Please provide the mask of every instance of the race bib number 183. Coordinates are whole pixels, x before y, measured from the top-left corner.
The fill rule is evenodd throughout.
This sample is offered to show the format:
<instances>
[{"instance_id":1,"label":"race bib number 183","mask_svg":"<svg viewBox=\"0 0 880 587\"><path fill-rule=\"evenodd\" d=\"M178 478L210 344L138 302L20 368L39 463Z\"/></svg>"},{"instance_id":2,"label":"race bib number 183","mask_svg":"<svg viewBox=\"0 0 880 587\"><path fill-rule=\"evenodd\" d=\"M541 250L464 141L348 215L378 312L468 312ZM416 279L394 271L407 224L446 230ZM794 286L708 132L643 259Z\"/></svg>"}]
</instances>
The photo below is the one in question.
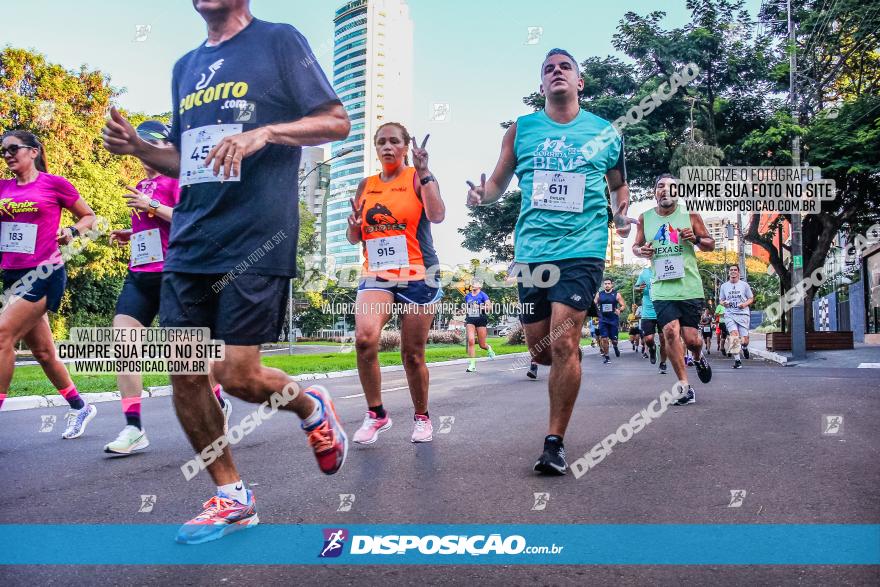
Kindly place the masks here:
<instances>
[{"instance_id":1,"label":"race bib number 183","mask_svg":"<svg viewBox=\"0 0 880 587\"><path fill-rule=\"evenodd\" d=\"M2 222L0 225L0 251L4 252L15 253L33 254L35 250L37 231L37 224L14 222Z\"/></svg>"}]
</instances>

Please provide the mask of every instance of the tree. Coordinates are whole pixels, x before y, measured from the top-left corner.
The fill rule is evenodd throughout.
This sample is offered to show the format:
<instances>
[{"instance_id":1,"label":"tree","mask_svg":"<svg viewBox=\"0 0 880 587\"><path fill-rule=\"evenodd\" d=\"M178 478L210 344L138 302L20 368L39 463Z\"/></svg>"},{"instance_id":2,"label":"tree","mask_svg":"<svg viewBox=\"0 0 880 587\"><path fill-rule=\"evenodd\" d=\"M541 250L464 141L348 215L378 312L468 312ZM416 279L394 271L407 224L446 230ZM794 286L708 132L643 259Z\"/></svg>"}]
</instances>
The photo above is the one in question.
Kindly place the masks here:
<instances>
[{"instance_id":1,"label":"tree","mask_svg":"<svg viewBox=\"0 0 880 587\"><path fill-rule=\"evenodd\" d=\"M469 209L468 214L471 219L465 227L457 230L464 238L463 245L466 249L477 252L487 251L489 262L511 262L514 257L514 248L512 235L519 215L521 204L521 190L514 190L504 193L498 201L493 206L478 206Z\"/></svg>"},{"instance_id":2,"label":"tree","mask_svg":"<svg viewBox=\"0 0 880 587\"><path fill-rule=\"evenodd\" d=\"M655 176L670 171L674 153L676 166L688 160L713 161L725 160L739 164L750 164L740 161L741 144L751 132L764 127L766 119L774 110L766 98L778 84L770 75L769 35L759 35L741 0L687 0L692 20L681 28L665 29L662 25L665 12L655 11L643 16L628 11L619 23L612 45L630 59L631 64L613 56L587 58L581 64L585 86L580 102L582 107L610 121L614 121L655 91L675 73L694 62L700 69L699 75L639 122L626 126L623 131L629 183L633 201L649 197ZM475 208L469 212L472 221L460 232L465 236L464 246L470 250L488 251L492 260L512 258L511 234L516 222L518 200L499 210L500 203L491 209ZM537 111L544 106L544 97L534 92L522 100ZM705 129L704 141L696 141L693 127ZM692 105L695 119L691 125Z\"/></svg>"},{"instance_id":3,"label":"tree","mask_svg":"<svg viewBox=\"0 0 880 587\"><path fill-rule=\"evenodd\" d=\"M803 137L803 160L822 169L823 177L836 180L837 196L834 201L823 201L820 214L804 215L802 237L804 276L822 267L838 232L845 229L851 239L880 218L879 174L880 100L875 93L880 85L880 16L874 3L862 3L855 0L840 0L829 5L813 0L794 0L791 5L796 26L795 46L788 46L785 6L766 3L760 15L762 21L779 42L774 70L778 90L787 91L789 72L788 52L795 49L798 60L797 120L780 106L768 127L751 133L743 143L757 164L790 164L790 143L795 134ZM775 244L777 232L790 215L776 219L768 233L758 234L758 217L753 217L746 238L766 250L785 290L792 287L791 274ZM818 288L810 287L805 294L805 323L812 330L812 300Z\"/></svg>"},{"instance_id":4,"label":"tree","mask_svg":"<svg viewBox=\"0 0 880 587\"><path fill-rule=\"evenodd\" d=\"M34 133L44 144L49 172L67 177L98 215L108 219L112 228L130 227L129 211L122 196L125 185L132 185L143 176L143 169L135 158L113 156L102 147L101 134L105 114L113 99L121 93L100 71L93 71L84 66L77 71L68 71L59 65L48 62L42 54L22 49L8 47L0 51L0 130L23 129ZM127 265L127 250L111 247L104 239L89 245L83 252L67 262L70 284L64 297L60 313L53 318L57 323L56 334L64 336L68 318L78 319L88 324L99 323L101 315L108 323ZM126 113L135 125L146 118L143 114ZM69 213L65 212L62 223L70 223ZM72 308L78 309L78 314L70 315ZM78 325L73 319L69 325Z\"/></svg>"}]
</instances>

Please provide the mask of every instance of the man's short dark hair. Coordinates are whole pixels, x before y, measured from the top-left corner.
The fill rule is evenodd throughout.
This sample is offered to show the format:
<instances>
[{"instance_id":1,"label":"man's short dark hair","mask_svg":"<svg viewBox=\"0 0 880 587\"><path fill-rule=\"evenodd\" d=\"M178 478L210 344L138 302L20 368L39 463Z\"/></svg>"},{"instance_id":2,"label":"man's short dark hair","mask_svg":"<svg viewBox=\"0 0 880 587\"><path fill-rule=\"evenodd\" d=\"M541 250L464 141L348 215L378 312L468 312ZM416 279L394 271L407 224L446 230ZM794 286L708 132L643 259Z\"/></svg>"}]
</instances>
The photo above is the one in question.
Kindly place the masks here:
<instances>
[{"instance_id":1,"label":"man's short dark hair","mask_svg":"<svg viewBox=\"0 0 880 587\"><path fill-rule=\"evenodd\" d=\"M655 178L654 183L655 188L660 181L664 179L670 178L671 179L677 179L673 174L669 173L664 173L658 176Z\"/></svg>"},{"instance_id":2,"label":"man's short dark hair","mask_svg":"<svg viewBox=\"0 0 880 587\"><path fill-rule=\"evenodd\" d=\"M543 62L542 63L542 76L543 74L543 65L551 56L558 55L563 55L570 59L577 72L579 73L579 65L576 59L566 50L559 48L553 48L547 53Z\"/></svg>"},{"instance_id":3,"label":"man's short dark hair","mask_svg":"<svg viewBox=\"0 0 880 587\"><path fill-rule=\"evenodd\" d=\"M603 284L605 280L606 281L613 283L614 282L612 278L608 277L610 278L606 278L603 280Z\"/></svg>"}]
</instances>

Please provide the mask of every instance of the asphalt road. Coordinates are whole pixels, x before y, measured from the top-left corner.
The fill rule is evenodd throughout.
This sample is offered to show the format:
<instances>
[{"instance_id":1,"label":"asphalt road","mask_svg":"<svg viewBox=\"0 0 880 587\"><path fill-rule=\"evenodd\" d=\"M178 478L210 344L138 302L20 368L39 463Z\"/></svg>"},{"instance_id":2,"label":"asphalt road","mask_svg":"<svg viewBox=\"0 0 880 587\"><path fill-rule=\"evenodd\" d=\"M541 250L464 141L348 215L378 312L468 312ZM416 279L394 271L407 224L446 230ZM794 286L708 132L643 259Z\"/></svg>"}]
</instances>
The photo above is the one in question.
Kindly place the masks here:
<instances>
[{"instance_id":1,"label":"asphalt road","mask_svg":"<svg viewBox=\"0 0 880 587\"><path fill-rule=\"evenodd\" d=\"M530 470L541 449L547 419L546 368L531 382L509 357L479 364L477 374L465 374L463 365L432 367L431 413L436 428L433 444L411 445L411 407L403 372L386 373L384 402L395 424L371 447L353 446L344 469L332 478L319 473L294 416L282 412L237 444L233 452L244 479L255 491L263 524L491 523L531 524L880 523L880 386L872 369L800 370L750 361L739 371L713 353L715 377L708 386L695 381L697 404L671 409L580 479L538 477ZM126 458L109 458L101 449L124 425L119 405L102 403L85 436L73 441L61 441L63 408L0 413L0 466L4 487L0 523L178 524L193 516L214 489L206 472L187 483L178 467L192 455L172 411L170 397L145 400L142 413L151 444L145 452ZM880 568L869 566L502 566L365 567L197 566L177 567L37 566L0 568L0 585L160 584L213 585L225 583L366 585L391 584L582 585L587 583L625 585L734 584L880 584ZM674 383L622 344L623 357L604 367L591 348L585 357L581 393L565 442L571 463ZM350 436L360 423L366 406L356 377L326 381ZM843 434L822 435L824 414L844 415ZM544 511L532 511L534 492L549 492L550 500ZM351 512L337 512L339 493L357 496ZM138 513L142 494L158 496L152 513ZM728 508L732 489L747 490L742 507ZM39 432L43 415L57 415L56 430ZM234 399L234 423L254 408ZM454 416L449 433L437 434L441 417ZM676 544L657 548L699 549L699 544Z\"/></svg>"}]
</instances>

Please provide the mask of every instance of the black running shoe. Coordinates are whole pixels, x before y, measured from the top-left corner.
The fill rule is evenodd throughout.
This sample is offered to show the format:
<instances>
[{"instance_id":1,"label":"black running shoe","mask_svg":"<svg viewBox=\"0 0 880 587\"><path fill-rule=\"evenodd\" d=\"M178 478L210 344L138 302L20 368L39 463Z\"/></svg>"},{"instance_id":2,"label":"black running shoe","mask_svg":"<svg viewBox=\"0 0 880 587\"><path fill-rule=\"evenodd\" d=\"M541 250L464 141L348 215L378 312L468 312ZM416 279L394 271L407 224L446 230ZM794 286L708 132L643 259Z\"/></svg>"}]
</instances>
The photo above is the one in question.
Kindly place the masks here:
<instances>
[{"instance_id":1,"label":"black running shoe","mask_svg":"<svg viewBox=\"0 0 880 587\"><path fill-rule=\"evenodd\" d=\"M543 453L534 466L534 471L549 475L565 475L568 471L568 466L565 457L565 450L561 438L554 435L549 435L545 438Z\"/></svg>"},{"instance_id":2,"label":"black running shoe","mask_svg":"<svg viewBox=\"0 0 880 587\"><path fill-rule=\"evenodd\" d=\"M742 368L742 362L739 360L735 360L733 367L734 369L738 369Z\"/></svg>"},{"instance_id":3,"label":"black running shoe","mask_svg":"<svg viewBox=\"0 0 880 587\"><path fill-rule=\"evenodd\" d=\"M695 403L695 394L694 389L689 385L687 391L672 405L680 406Z\"/></svg>"},{"instance_id":4,"label":"black running shoe","mask_svg":"<svg viewBox=\"0 0 880 587\"><path fill-rule=\"evenodd\" d=\"M538 367L537 363L531 363L531 364L527 373L526 372L526 376L532 379L536 379L537 377Z\"/></svg>"},{"instance_id":5,"label":"black running shoe","mask_svg":"<svg viewBox=\"0 0 880 587\"><path fill-rule=\"evenodd\" d=\"M651 365L656 364L656 347L649 347L648 352L649 350L649 357Z\"/></svg>"},{"instance_id":6,"label":"black running shoe","mask_svg":"<svg viewBox=\"0 0 880 587\"><path fill-rule=\"evenodd\" d=\"M615 345L612 345L614 350L615 354L616 357L620 357L620 352L618 347L615 343Z\"/></svg>"},{"instance_id":7,"label":"black running shoe","mask_svg":"<svg viewBox=\"0 0 880 587\"><path fill-rule=\"evenodd\" d=\"M606 354L604 357L603 364L609 364L610 362L610 356L609 358Z\"/></svg>"},{"instance_id":8,"label":"black running shoe","mask_svg":"<svg viewBox=\"0 0 880 587\"><path fill-rule=\"evenodd\" d=\"M710 383L712 376L712 369L704 355L699 361L695 363L696 370L699 378L702 383Z\"/></svg>"},{"instance_id":9,"label":"black running shoe","mask_svg":"<svg viewBox=\"0 0 880 587\"><path fill-rule=\"evenodd\" d=\"M742 353L744 358L746 359L750 359L750 354L747 345L743 345L742 348Z\"/></svg>"},{"instance_id":10,"label":"black running shoe","mask_svg":"<svg viewBox=\"0 0 880 587\"><path fill-rule=\"evenodd\" d=\"M660 362L659 367L660 374L666 374L667 372L667 366L665 362Z\"/></svg>"}]
</instances>

